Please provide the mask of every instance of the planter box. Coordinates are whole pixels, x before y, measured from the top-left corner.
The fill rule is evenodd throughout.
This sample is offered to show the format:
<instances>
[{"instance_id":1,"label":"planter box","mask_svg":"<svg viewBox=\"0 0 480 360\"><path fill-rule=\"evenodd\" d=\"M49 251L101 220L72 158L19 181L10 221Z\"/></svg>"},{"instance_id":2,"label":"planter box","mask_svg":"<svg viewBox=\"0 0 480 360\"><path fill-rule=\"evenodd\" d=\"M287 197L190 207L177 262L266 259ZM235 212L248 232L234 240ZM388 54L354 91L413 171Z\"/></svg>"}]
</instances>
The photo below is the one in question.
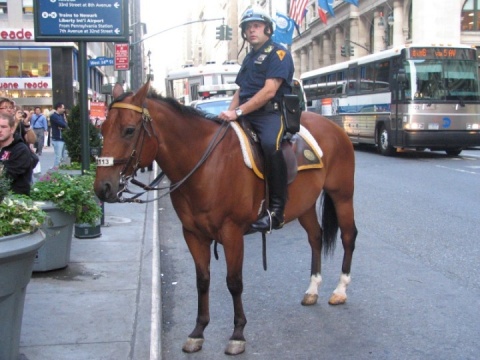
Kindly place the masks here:
<instances>
[{"instance_id":1,"label":"planter box","mask_svg":"<svg viewBox=\"0 0 480 360\"><path fill-rule=\"evenodd\" d=\"M0 359L18 359L21 328L26 290L31 277L34 259L37 251L44 243L44 236L43 232L39 230L30 234L20 234L0 238L0 350Z\"/></svg>"},{"instance_id":2,"label":"planter box","mask_svg":"<svg viewBox=\"0 0 480 360\"><path fill-rule=\"evenodd\" d=\"M47 202L39 206L46 212L48 216L46 223L40 228L46 233L45 244L38 250L33 267L33 271L37 272L54 270L66 267L70 260L70 256L72 239L75 217L59 209L52 203Z\"/></svg>"},{"instance_id":3,"label":"planter box","mask_svg":"<svg viewBox=\"0 0 480 360\"><path fill-rule=\"evenodd\" d=\"M101 236L101 223L100 218L93 226L89 224L75 224L75 227L74 236L81 239L84 238L96 238Z\"/></svg>"}]
</instances>

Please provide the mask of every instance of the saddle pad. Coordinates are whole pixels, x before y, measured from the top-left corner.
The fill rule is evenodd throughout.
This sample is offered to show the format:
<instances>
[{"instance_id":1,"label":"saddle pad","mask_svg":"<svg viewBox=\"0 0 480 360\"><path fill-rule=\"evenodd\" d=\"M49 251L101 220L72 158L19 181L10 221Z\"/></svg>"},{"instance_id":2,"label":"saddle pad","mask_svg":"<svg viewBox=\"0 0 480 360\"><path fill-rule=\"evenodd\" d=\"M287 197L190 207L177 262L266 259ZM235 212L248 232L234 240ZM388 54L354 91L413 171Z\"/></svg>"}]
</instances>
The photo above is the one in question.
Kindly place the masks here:
<instances>
[{"instance_id":1,"label":"saddle pad","mask_svg":"<svg viewBox=\"0 0 480 360\"><path fill-rule=\"evenodd\" d=\"M295 146L296 150L301 153L296 154L298 165L298 171L315 168L322 168L323 166L321 159L323 155L323 152L317 142L309 131L305 127L301 125L300 130L293 138L297 137L297 144L302 139L306 146ZM254 172L259 178L264 179L262 166L257 166L255 153L252 149L252 143L241 126L236 122L232 122L230 123L236 134L239 140L245 165L254 171Z\"/></svg>"}]
</instances>

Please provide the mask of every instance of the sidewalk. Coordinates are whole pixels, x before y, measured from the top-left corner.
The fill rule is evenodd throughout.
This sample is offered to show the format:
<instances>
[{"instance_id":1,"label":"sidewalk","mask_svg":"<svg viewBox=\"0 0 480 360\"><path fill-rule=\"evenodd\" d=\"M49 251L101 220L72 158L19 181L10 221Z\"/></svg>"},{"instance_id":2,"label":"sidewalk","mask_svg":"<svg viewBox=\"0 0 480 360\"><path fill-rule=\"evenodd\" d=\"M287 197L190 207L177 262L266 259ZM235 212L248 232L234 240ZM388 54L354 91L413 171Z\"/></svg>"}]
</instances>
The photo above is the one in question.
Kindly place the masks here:
<instances>
[{"instance_id":1,"label":"sidewalk","mask_svg":"<svg viewBox=\"0 0 480 360\"><path fill-rule=\"evenodd\" d=\"M156 229L155 202L145 204L105 204L105 226L101 227L102 237L91 239L73 239L69 266L64 269L41 273L35 271L27 288L20 346L20 359L43 360L153 359L160 359L160 316L157 311L160 307L160 290L156 281L159 271ZM45 148L41 160L43 174L53 165L53 148ZM148 182L153 176L152 172L139 173L141 181Z\"/></svg>"}]
</instances>

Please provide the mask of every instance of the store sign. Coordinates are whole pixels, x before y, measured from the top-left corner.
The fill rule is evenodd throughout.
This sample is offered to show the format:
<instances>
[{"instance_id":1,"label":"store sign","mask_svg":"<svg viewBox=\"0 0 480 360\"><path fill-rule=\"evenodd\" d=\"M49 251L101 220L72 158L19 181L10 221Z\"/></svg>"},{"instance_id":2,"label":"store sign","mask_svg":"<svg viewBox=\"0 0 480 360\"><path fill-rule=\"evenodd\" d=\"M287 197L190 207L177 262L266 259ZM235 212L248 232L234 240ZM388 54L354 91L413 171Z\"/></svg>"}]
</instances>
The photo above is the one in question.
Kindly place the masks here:
<instances>
[{"instance_id":1,"label":"store sign","mask_svg":"<svg viewBox=\"0 0 480 360\"><path fill-rule=\"evenodd\" d=\"M0 27L0 40L15 41L33 41L34 39L34 33L33 29L23 29L25 28L17 29L1 29Z\"/></svg>"},{"instance_id":2,"label":"store sign","mask_svg":"<svg viewBox=\"0 0 480 360\"><path fill-rule=\"evenodd\" d=\"M32 78L4 78L0 80L0 90L52 90L52 81L49 79L44 79L32 80Z\"/></svg>"}]
</instances>

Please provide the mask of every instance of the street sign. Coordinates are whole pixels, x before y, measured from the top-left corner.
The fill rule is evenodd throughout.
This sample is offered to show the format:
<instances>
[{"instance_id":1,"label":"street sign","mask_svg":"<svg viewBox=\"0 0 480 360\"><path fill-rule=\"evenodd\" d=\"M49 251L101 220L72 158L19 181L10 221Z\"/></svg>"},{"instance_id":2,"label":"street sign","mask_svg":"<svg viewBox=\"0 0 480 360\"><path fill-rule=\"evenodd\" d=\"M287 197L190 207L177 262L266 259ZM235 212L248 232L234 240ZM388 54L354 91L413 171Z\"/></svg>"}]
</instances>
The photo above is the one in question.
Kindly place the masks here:
<instances>
[{"instance_id":1,"label":"street sign","mask_svg":"<svg viewBox=\"0 0 480 360\"><path fill-rule=\"evenodd\" d=\"M129 53L129 44L127 43L119 43L115 44L115 55L114 70L129 70L129 64L130 60Z\"/></svg>"},{"instance_id":2,"label":"street sign","mask_svg":"<svg viewBox=\"0 0 480 360\"><path fill-rule=\"evenodd\" d=\"M114 58L106 57L96 57L98 58L88 60L88 65L89 67L98 66L113 66L114 64Z\"/></svg>"},{"instance_id":3,"label":"street sign","mask_svg":"<svg viewBox=\"0 0 480 360\"><path fill-rule=\"evenodd\" d=\"M34 11L35 41L80 41L103 42L117 42L128 41L129 34L128 19L128 0L35 0Z\"/></svg>"}]
</instances>

